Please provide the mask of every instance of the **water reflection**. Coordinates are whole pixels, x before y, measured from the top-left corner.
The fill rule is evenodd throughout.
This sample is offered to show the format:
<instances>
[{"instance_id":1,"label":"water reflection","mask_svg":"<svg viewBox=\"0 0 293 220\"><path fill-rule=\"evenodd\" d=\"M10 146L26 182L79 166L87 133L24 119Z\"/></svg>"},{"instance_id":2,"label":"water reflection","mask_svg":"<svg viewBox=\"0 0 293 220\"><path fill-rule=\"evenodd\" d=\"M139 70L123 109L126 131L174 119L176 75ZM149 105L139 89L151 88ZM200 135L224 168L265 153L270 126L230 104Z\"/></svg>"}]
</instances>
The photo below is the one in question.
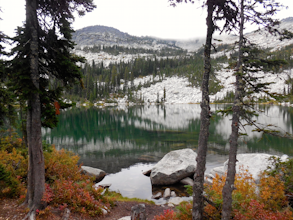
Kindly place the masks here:
<instances>
[{"instance_id":1,"label":"water reflection","mask_svg":"<svg viewBox=\"0 0 293 220\"><path fill-rule=\"evenodd\" d=\"M120 191L123 196L149 199L156 189L152 189L149 178L142 175L140 171L149 169L168 152L177 149L188 148L197 149L200 120L200 105L176 105L152 106L121 107L95 108L74 108L61 112L58 127L53 129L43 129L43 138L50 143L55 144L58 149L63 148L70 150L80 155L81 161L84 165L95 167L105 170L108 174L102 183L112 183L111 189ZM231 130L231 121L229 117L222 117L216 114L211 120L207 159L207 173L211 168L221 165L228 157L229 146L228 141ZM241 132L246 132L248 136L242 137L239 142L239 153L263 152L278 155L286 154L293 156L292 140L265 135L261 139L261 133L252 132L252 128L247 127ZM264 112L254 118L264 124L273 124L277 126L284 132L292 132L292 126L293 112L291 108L279 106L258 106ZM211 110L215 111L226 107L223 105L212 105Z\"/></svg>"},{"instance_id":2,"label":"water reflection","mask_svg":"<svg viewBox=\"0 0 293 220\"><path fill-rule=\"evenodd\" d=\"M58 127L53 129L43 129L43 136L48 142L53 143L59 148L64 148L73 151L81 156L81 161L86 165L100 168L109 173L115 173L136 163L149 163L156 162L169 151L178 149L187 148L197 149L200 119L200 105L176 105L156 106L152 105L150 106L124 107L94 108L74 108L64 112L60 115ZM249 136L240 139L239 150L240 153L258 152L265 152L279 155L284 154L293 155L291 147L292 140L277 138L278 137L265 136L261 139L261 133L252 132L252 128L246 127L245 131ZM213 159L207 162L219 164L226 159L229 147L228 140L231 130L231 122L229 117L222 117L216 114L211 121L210 130L209 147L208 156ZM264 112L258 116L258 120L262 123L278 125L283 131L292 132L292 109L280 106L260 106L259 108ZM223 105L212 105L212 111L223 108Z\"/></svg>"}]
</instances>

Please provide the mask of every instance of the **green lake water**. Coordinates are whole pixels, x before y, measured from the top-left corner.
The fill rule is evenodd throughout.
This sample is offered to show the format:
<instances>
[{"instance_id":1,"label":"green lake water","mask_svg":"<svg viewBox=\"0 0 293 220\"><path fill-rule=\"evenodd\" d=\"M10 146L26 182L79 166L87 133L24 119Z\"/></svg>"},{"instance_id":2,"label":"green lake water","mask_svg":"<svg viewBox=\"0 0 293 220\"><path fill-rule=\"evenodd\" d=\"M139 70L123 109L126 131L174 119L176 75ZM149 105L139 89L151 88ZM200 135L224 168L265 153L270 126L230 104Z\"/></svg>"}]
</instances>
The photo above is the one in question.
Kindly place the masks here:
<instances>
[{"instance_id":1,"label":"green lake water","mask_svg":"<svg viewBox=\"0 0 293 220\"><path fill-rule=\"evenodd\" d=\"M102 169L109 173L101 183L112 183L111 189L120 191L124 196L150 199L152 191L157 191L151 187L149 178L142 175L141 172L149 169L167 153L173 150L188 148L197 150L200 120L200 106L193 104L180 104L160 106L152 105L128 107L124 106L99 108L95 107L89 108L73 108L60 113L58 127L51 129L43 129L43 139L50 143L55 145L57 149L64 148L79 154L81 162L85 165ZM228 157L229 146L228 141L231 130L231 122L229 117L214 115L211 120L207 160L207 172L213 167L222 165ZM277 155L286 154L293 157L293 140L270 136L262 137L260 133L252 132L252 128L246 127L241 131L249 134L239 140L239 153L254 153L259 152ZM274 124L283 132L293 133L293 108L281 106L268 106L258 106L263 111L256 119L263 124ZM226 107L223 105L211 105L212 112Z\"/></svg>"}]
</instances>

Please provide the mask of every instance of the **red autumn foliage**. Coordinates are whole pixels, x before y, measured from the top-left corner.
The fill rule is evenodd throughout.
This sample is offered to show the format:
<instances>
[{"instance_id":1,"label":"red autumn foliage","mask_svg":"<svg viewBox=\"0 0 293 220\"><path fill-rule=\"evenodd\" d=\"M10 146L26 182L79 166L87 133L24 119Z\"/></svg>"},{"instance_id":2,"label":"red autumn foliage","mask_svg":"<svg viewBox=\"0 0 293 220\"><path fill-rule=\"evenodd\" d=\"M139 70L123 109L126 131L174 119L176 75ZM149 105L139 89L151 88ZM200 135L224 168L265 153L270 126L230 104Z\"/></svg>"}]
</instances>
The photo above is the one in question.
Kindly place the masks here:
<instances>
[{"instance_id":1,"label":"red autumn foliage","mask_svg":"<svg viewBox=\"0 0 293 220\"><path fill-rule=\"evenodd\" d=\"M287 207L285 210L281 211L273 211L265 208L265 204L259 202L255 200L251 200L248 206L245 205L247 204L242 204L242 209L247 211L241 213L239 210L234 210L235 215L234 218L236 220L249 220L253 219L268 220L292 220L293 218L292 213Z\"/></svg>"},{"instance_id":2,"label":"red autumn foliage","mask_svg":"<svg viewBox=\"0 0 293 220\"><path fill-rule=\"evenodd\" d=\"M166 210L165 210L163 214L158 216L156 216L155 215L154 220L174 220L178 219L176 217L176 213L172 210L168 210L170 209Z\"/></svg>"}]
</instances>

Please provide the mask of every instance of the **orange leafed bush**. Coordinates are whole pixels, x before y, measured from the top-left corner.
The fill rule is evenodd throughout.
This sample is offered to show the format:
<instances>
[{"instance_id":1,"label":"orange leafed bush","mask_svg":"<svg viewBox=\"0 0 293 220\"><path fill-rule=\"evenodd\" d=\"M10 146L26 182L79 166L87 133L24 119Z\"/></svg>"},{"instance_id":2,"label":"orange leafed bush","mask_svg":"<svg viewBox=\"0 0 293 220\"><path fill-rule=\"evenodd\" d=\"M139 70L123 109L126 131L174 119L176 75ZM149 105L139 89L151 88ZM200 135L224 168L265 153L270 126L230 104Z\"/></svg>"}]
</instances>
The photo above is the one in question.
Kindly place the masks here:
<instances>
[{"instance_id":1,"label":"orange leafed bush","mask_svg":"<svg viewBox=\"0 0 293 220\"><path fill-rule=\"evenodd\" d=\"M179 206L175 207L177 208L179 212L177 214L177 216L176 214L178 220L187 220L192 219L192 202L182 202Z\"/></svg>"},{"instance_id":2,"label":"orange leafed bush","mask_svg":"<svg viewBox=\"0 0 293 220\"><path fill-rule=\"evenodd\" d=\"M112 199L107 198L107 196L101 194L103 190L102 188L95 189L94 186L93 179L90 177L81 173L81 169L78 164L79 157L71 152L67 151L63 149L58 151L54 148L49 152L45 152L45 158L46 180L48 184L46 184L46 190L43 199L48 205L56 207L62 210L67 207L71 209L71 211L87 214L94 216L103 214L101 208L108 209L113 203Z\"/></svg>"},{"instance_id":3,"label":"orange leafed bush","mask_svg":"<svg viewBox=\"0 0 293 220\"><path fill-rule=\"evenodd\" d=\"M288 203L285 194L285 189L284 182L280 180L280 175L272 176L267 176L265 172L264 171L261 175L259 187L260 194L259 192L260 199L260 203L261 201L264 205L266 209L270 209L274 211L279 210L283 207L288 205Z\"/></svg>"},{"instance_id":4,"label":"orange leafed bush","mask_svg":"<svg viewBox=\"0 0 293 220\"><path fill-rule=\"evenodd\" d=\"M8 152L8 153L12 152L12 150L13 148L20 149L24 148L22 139L20 138L19 137L17 133L13 131L9 131L10 135L6 136L0 138L0 150L4 150Z\"/></svg>"},{"instance_id":5,"label":"orange leafed bush","mask_svg":"<svg viewBox=\"0 0 293 220\"><path fill-rule=\"evenodd\" d=\"M252 199L256 198L255 189L256 191L256 185L252 176L248 171L248 170L241 167L239 173L235 177L234 187L237 189L232 192L233 205L232 203L234 209L241 209L241 204L248 204ZM218 207L221 207L223 201L222 196L222 190L224 186L226 180L226 176L220 176L216 174L216 176L213 180L213 182L211 185L205 184L205 191L209 200L213 201ZM221 213L213 206L208 203L205 207L205 211L208 215L213 217L217 219L221 219Z\"/></svg>"},{"instance_id":6,"label":"orange leafed bush","mask_svg":"<svg viewBox=\"0 0 293 220\"><path fill-rule=\"evenodd\" d=\"M26 177L27 175L28 160L18 151L17 151L14 147L10 153L6 151L2 150L0 152L0 160L3 165L7 170L7 171L11 172L12 176L16 178L20 177L21 178Z\"/></svg>"},{"instance_id":7,"label":"orange leafed bush","mask_svg":"<svg viewBox=\"0 0 293 220\"><path fill-rule=\"evenodd\" d=\"M89 177L85 175L84 175L80 172L81 168L77 165L79 158L78 156L71 152L63 149L59 150L59 151L54 148L53 148L52 152L44 152L45 160L45 169L46 171L45 176L46 180L48 183L52 183L56 180L63 178L76 181L84 180L89 179Z\"/></svg>"},{"instance_id":8,"label":"orange leafed bush","mask_svg":"<svg viewBox=\"0 0 293 220\"><path fill-rule=\"evenodd\" d=\"M78 212L95 216L102 214L101 207L106 209L110 208L110 203L107 198L103 198L101 194L103 190L102 188L95 189L92 187L93 185L89 180L85 182L80 183L69 180L61 179L56 181L50 186L46 184L46 191L43 197L43 201L47 202L50 205L57 207L62 210L66 207L70 207L73 212Z\"/></svg>"},{"instance_id":9,"label":"orange leafed bush","mask_svg":"<svg viewBox=\"0 0 293 220\"><path fill-rule=\"evenodd\" d=\"M166 209L162 215L155 216L154 219L155 220L174 220L178 219L176 218L176 214L173 210L169 210L169 208L167 211Z\"/></svg>"},{"instance_id":10,"label":"orange leafed bush","mask_svg":"<svg viewBox=\"0 0 293 220\"><path fill-rule=\"evenodd\" d=\"M241 204L244 206L242 207L244 211L240 212L239 210L234 210L234 215L235 213L234 219L237 220L252 220L256 219L263 220L292 220L293 218L292 213L287 207L285 210L281 211L274 211L267 209L266 209L264 204L260 202L255 200L251 200L248 206Z\"/></svg>"}]
</instances>

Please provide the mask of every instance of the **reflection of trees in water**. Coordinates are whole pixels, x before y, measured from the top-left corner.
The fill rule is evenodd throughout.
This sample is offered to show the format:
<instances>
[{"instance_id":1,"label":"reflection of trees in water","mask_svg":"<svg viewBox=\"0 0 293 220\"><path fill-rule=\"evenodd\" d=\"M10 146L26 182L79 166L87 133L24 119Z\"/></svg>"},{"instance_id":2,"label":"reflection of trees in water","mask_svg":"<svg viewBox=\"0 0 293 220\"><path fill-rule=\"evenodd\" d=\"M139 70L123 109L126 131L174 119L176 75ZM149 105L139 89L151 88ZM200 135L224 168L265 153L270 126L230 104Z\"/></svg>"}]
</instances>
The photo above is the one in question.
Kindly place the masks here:
<instances>
[{"instance_id":1,"label":"reflection of trees in water","mask_svg":"<svg viewBox=\"0 0 293 220\"><path fill-rule=\"evenodd\" d=\"M285 138L277 137L270 135L262 135L264 136L260 139L261 138L256 138L250 139L247 143L247 147L249 151L254 153L258 152L265 153L277 154L279 155L286 154L290 156L293 156L293 147L292 149L293 144L293 140Z\"/></svg>"},{"instance_id":2,"label":"reflection of trees in water","mask_svg":"<svg viewBox=\"0 0 293 220\"><path fill-rule=\"evenodd\" d=\"M64 112L60 115L58 127L46 132L44 132L43 137L51 142L69 146L69 145L74 144L80 145L86 142L90 142L94 144L102 143L106 143L109 138L114 145L114 142L126 144L130 141L137 150L141 148L146 148L149 150L155 150L159 147L166 146L166 143L179 142L188 142L194 145L197 140L194 137L198 130L197 126L191 129L171 130L156 122L146 118L142 118L144 106L141 107L129 108L127 112L116 110L111 108L101 109L94 108L86 109L77 109L77 108ZM71 142L70 144L66 141L65 137Z\"/></svg>"},{"instance_id":3,"label":"reflection of trees in water","mask_svg":"<svg viewBox=\"0 0 293 220\"><path fill-rule=\"evenodd\" d=\"M101 164L106 167L112 167L111 170L119 163L126 167L138 162L151 162L158 161L163 155L169 151L188 147L193 148L197 148L200 122L198 114L192 113L187 116L189 109L191 113L193 109L199 107L194 105L182 106L183 110L178 107L172 112L172 106L167 106L139 106L127 108L126 110L120 110L114 107L108 108L74 108L70 110L62 112L59 118L59 122L58 127L51 130L44 130L43 137L56 145L78 153L82 157L82 161L88 165ZM227 154L229 149L227 144L229 135L230 125L230 120L216 115L212 117L210 128L209 151L214 154L223 155ZM281 152L292 155L290 147L293 141L272 137L261 140L255 137L250 137L240 143L240 152L268 152L272 151ZM292 112L281 106L277 117L281 119L288 129L292 129ZM263 110L267 113L277 109L267 106ZM181 123L185 126L176 127L176 125ZM226 119L227 123L223 123Z\"/></svg>"}]
</instances>

